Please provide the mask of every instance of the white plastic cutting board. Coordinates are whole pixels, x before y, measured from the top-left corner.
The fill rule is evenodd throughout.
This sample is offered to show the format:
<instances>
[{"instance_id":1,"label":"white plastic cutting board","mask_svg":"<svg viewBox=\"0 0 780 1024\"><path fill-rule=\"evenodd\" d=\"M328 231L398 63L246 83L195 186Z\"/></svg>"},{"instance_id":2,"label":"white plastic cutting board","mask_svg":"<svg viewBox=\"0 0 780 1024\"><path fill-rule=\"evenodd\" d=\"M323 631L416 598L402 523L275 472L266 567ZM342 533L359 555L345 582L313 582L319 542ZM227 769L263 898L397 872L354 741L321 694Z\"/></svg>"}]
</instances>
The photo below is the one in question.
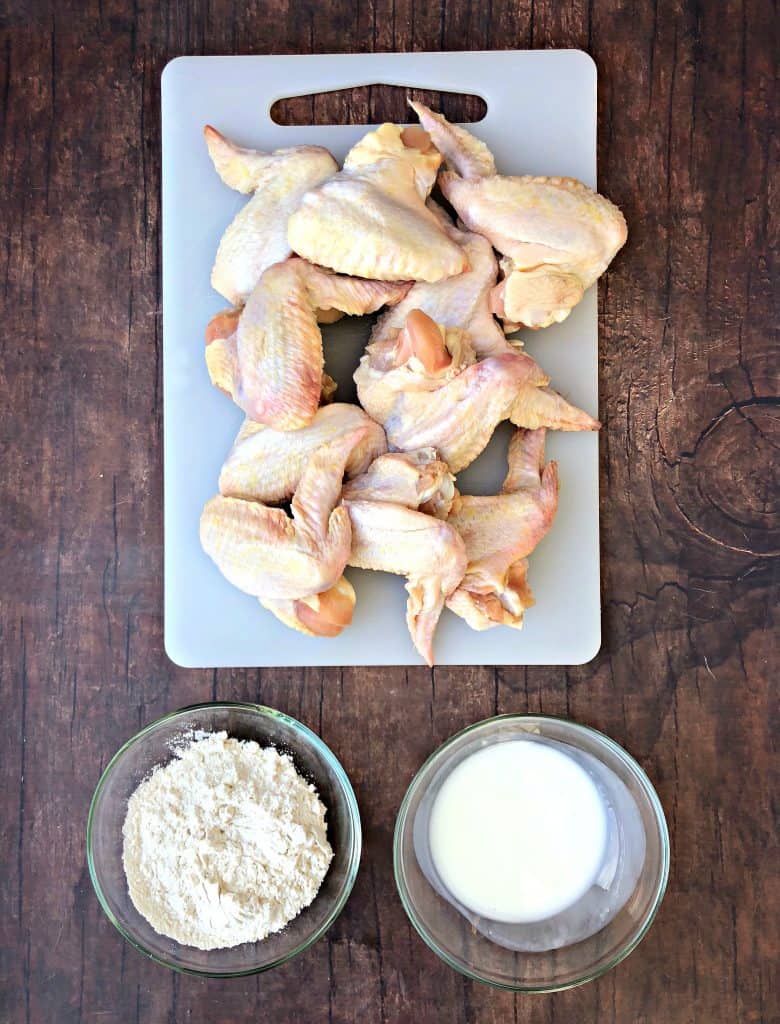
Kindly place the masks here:
<instances>
[{"instance_id":1,"label":"white plastic cutting board","mask_svg":"<svg viewBox=\"0 0 780 1024\"><path fill-rule=\"evenodd\" d=\"M171 660L186 667L318 665L420 664L405 627L403 578L348 569L358 597L353 624L337 639L313 639L287 629L253 599L229 585L199 546L198 525L202 504L216 492L219 470L242 420L241 412L209 384L203 353L205 324L226 302L209 286L209 276L220 235L246 198L224 187L213 169L201 134L206 122L242 144L267 150L304 143L325 145L340 161L366 126L282 127L272 122L269 108L281 97L377 83L478 94L487 102L487 116L472 129L494 152L499 172L570 175L596 186L596 69L586 53L569 50L445 53L177 58L162 75L163 316L164 337L165 645ZM436 664L580 664L592 658L600 646L598 507L598 437L594 434L548 434L547 456L560 463L560 507L553 528L531 557L529 579L538 604L527 612L523 630L502 628L477 633L445 609L436 634ZM597 414L597 303L593 288L562 325L524 334L528 351L551 374L554 387L592 414ZM339 397L350 401L351 376L366 338L368 321L345 320L326 331L326 366L341 383ZM503 427L481 458L458 479L462 492L495 492L503 480L508 429Z\"/></svg>"}]
</instances>

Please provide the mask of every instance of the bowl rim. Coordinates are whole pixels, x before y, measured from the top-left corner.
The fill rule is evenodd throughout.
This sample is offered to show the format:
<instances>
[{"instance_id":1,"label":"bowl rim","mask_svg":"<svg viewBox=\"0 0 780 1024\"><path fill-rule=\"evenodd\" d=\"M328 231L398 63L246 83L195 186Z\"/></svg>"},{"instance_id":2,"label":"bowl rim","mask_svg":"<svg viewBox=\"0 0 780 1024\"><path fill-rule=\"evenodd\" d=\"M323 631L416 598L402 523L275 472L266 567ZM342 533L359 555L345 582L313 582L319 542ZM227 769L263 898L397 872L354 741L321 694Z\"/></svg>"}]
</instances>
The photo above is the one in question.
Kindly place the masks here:
<instances>
[{"instance_id":1,"label":"bowl rim","mask_svg":"<svg viewBox=\"0 0 780 1024\"><path fill-rule=\"evenodd\" d=\"M418 934L432 951L451 968L470 979L502 990L526 993L548 994L577 987L600 977L610 971L632 953L646 935L656 916L666 891L670 868L671 848L667 821L659 797L648 775L632 755L607 735L597 729L562 716L510 712L480 720L460 730L448 738L429 755L415 774L405 793L396 818L393 843L393 864L396 887L405 912ZM487 977L459 962L440 948L417 914L406 887L401 839L412 799L421 785L423 777L456 741L470 733L506 721L563 723L575 732L587 733L615 755L632 772L647 795L658 828L661 850L658 881L653 899L648 911L635 933L605 964L596 969L592 969L563 984L523 984L498 981Z\"/></svg>"},{"instance_id":2,"label":"bowl rim","mask_svg":"<svg viewBox=\"0 0 780 1024\"><path fill-rule=\"evenodd\" d=\"M162 966L182 974L213 978L244 977L262 973L286 963L305 951L323 936L341 913L356 881L362 853L362 830L360 812L352 785L341 763L327 744L312 730L292 716L262 704L234 701L197 702L167 713L149 723L123 743L111 758L102 772L90 802L86 828L86 855L90 879L102 910L123 938L141 954ZM312 934L288 952L265 964L239 970L224 971L192 968L173 963L150 950L120 922L109 906L103 891L93 857L93 841L94 821L98 799L107 781L127 751L164 723L195 711L214 710L223 708L237 708L248 711L261 717L281 720L321 753L332 768L346 798L352 830L352 846L347 873L338 898L323 922Z\"/></svg>"}]
</instances>

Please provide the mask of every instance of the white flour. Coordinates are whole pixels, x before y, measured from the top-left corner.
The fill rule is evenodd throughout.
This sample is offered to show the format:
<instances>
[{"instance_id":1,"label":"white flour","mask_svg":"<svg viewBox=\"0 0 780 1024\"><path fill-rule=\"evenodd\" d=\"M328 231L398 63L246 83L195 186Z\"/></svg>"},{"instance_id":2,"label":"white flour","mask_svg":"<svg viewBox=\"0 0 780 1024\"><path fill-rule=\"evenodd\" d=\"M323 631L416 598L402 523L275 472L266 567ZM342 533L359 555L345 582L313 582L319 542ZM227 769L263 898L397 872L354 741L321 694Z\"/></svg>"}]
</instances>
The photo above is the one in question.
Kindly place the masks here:
<instances>
[{"instance_id":1,"label":"white flour","mask_svg":"<svg viewBox=\"0 0 780 1024\"><path fill-rule=\"evenodd\" d=\"M123 862L132 903L157 932L200 949L224 948L261 939L281 929L315 898L334 854L326 838L325 809L314 788L298 775L290 758L254 742L236 741L223 732L196 739L178 751L176 759L155 772L132 793L124 826Z\"/></svg>"}]
</instances>

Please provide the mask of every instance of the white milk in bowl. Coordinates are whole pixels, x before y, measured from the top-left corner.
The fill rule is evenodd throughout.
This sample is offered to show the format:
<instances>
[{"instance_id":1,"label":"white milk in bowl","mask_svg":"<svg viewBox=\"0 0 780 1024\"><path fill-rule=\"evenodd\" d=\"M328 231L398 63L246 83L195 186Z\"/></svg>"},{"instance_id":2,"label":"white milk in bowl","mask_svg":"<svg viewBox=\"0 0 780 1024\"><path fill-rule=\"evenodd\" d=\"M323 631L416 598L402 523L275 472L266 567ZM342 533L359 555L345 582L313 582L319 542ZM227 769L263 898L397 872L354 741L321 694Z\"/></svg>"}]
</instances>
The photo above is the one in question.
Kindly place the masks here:
<instances>
[{"instance_id":1,"label":"white milk in bowl","mask_svg":"<svg viewBox=\"0 0 780 1024\"><path fill-rule=\"evenodd\" d=\"M535 922L553 917L579 901L598 878L607 850L607 809L597 786L586 770L565 752L542 743L517 740L487 746L461 760L442 784L431 807L428 836L432 861L442 883L456 901L481 916L497 922Z\"/></svg>"}]
</instances>

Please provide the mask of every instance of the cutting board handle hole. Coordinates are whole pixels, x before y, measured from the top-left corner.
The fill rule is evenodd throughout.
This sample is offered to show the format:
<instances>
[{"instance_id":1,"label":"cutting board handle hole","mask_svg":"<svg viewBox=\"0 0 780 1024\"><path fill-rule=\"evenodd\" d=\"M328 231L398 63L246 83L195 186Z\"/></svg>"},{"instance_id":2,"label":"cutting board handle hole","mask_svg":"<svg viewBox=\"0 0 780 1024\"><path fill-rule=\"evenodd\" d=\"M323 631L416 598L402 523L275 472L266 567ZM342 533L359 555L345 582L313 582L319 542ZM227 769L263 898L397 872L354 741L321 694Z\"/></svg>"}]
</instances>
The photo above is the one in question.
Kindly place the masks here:
<instances>
[{"instance_id":1,"label":"cutting board handle hole","mask_svg":"<svg viewBox=\"0 0 780 1024\"><path fill-rule=\"evenodd\" d=\"M380 83L370 85L280 98L271 106L270 115L275 124L286 126L331 125L368 125L386 122L407 123L416 121L415 115L407 105L407 98L418 100L442 113L451 121L458 123L476 123L484 119L487 112L487 103L479 96L468 93L424 90Z\"/></svg>"}]
</instances>

